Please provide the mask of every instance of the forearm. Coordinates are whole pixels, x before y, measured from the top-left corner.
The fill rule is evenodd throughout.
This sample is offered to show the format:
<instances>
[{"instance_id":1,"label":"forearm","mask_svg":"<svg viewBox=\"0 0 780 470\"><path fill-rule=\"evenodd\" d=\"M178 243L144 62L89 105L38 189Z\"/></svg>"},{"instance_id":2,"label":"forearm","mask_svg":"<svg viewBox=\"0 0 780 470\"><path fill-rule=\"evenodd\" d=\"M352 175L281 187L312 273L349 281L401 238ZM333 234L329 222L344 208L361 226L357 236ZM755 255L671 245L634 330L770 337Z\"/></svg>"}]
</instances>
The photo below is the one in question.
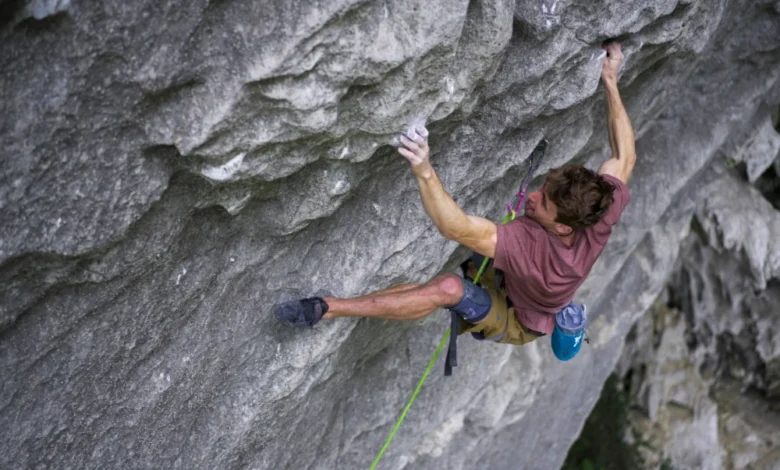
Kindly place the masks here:
<instances>
[{"instance_id":1,"label":"forearm","mask_svg":"<svg viewBox=\"0 0 780 470\"><path fill-rule=\"evenodd\" d=\"M426 212L432 220L442 235L448 238L454 238L458 230L466 226L469 222L468 217L452 198L444 189L442 184L432 167L429 170L417 177L422 202Z\"/></svg>"},{"instance_id":2,"label":"forearm","mask_svg":"<svg viewBox=\"0 0 780 470\"><path fill-rule=\"evenodd\" d=\"M634 134L629 117L626 111L619 93L616 81L605 81L605 88L608 112L608 128L610 143L613 154L613 158L622 159L635 159Z\"/></svg>"}]
</instances>

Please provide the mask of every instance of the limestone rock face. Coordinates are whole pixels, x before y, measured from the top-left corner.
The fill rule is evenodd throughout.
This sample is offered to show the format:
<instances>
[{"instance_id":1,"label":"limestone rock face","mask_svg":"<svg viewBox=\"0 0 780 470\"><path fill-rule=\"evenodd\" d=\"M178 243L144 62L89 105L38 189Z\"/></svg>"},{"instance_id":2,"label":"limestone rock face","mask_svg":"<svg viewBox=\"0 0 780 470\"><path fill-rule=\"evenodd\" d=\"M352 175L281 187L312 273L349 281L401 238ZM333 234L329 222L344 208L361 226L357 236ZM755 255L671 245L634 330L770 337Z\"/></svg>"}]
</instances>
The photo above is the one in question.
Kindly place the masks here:
<instances>
[{"instance_id":1,"label":"limestone rock face","mask_svg":"<svg viewBox=\"0 0 780 470\"><path fill-rule=\"evenodd\" d=\"M658 464L666 459L675 468L721 469L734 467L724 465L724 460L728 461L720 441L718 407L710 397L711 382L699 375L696 362L691 360L685 336L686 326L679 311L670 311L659 306L637 322L633 331L639 341L628 342L617 371L624 377L631 370L630 384L634 407L629 418L634 430L641 433L641 439L650 443L652 450L645 446L639 448L645 455L645 468L658 468Z\"/></svg>"},{"instance_id":2,"label":"limestone rock face","mask_svg":"<svg viewBox=\"0 0 780 470\"><path fill-rule=\"evenodd\" d=\"M646 444L639 447L645 461L645 468L663 468L664 461L668 467L706 469L741 468L774 469L780 464L780 411L760 390L740 387L739 379L729 375L727 369L713 375L710 370L701 368L700 354L691 349L688 339L688 326L683 312L658 305L636 323L616 370L629 386L632 399L632 409L629 420L633 429Z\"/></svg>"},{"instance_id":3,"label":"limestone rock face","mask_svg":"<svg viewBox=\"0 0 780 470\"><path fill-rule=\"evenodd\" d=\"M424 213L406 163L387 143L415 115L428 119L433 161L446 188L468 212L498 220L524 172L524 160L542 136L551 143L541 172L572 160L596 168L609 154L600 81L601 40L623 39L626 62L619 83L637 135L638 163L630 184L632 199L600 260L577 296L592 312L591 345L572 363L557 363L544 339L521 349L462 340L456 376L445 379L438 364L384 458L382 468L557 468L618 359L626 332L662 289L697 210L715 217L743 209L724 200L702 207L703 190L722 178L725 159L745 163L753 176L772 164L771 150L780 147L769 123L780 102L780 3L760 0L504 1L293 1L94 2L0 1L0 308L0 468L365 468L371 464L446 328L448 318L440 312L418 322L334 321L301 331L282 328L270 314L270 305L282 298L324 291L350 297L402 282L419 282L452 268L468 254L440 236ZM777 259L759 259L770 247L731 231L722 245L741 244L756 257L740 276L762 276L769 290ZM764 357L777 357L768 338Z\"/></svg>"},{"instance_id":4,"label":"limestone rock face","mask_svg":"<svg viewBox=\"0 0 780 470\"><path fill-rule=\"evenodd\" d=\"M693 221L694 231L683 240L676 269L662 298L680 310L655 306L632 328L616 372L630 384L632 397L639 412L633 414L632 423L657 451L648 452L648 463L668 459L674 468L777 468L780 464L780 410L776 407L780 393L780 329L780 214L748 181L751 169L747 164L745 181L730 171L700 189L701 199Z\"/></svg>"},{"instance_id":5,"label":"limestone rock face","mask_svg":"<svg viewBox=\"0 0 780 470\"><path fill-rule=\"evenodd\" d=\"M754 387L765 392L769 398L780 398L780 280L780 214L754 189L733 177L724 177L707 189L695 218L699 231L685 239L679 269L671 279L671 301L688 314L688 341L694 348L699 363L708 374L723 373L741 382L744 387Z\"/></svg>"}]
</instances>

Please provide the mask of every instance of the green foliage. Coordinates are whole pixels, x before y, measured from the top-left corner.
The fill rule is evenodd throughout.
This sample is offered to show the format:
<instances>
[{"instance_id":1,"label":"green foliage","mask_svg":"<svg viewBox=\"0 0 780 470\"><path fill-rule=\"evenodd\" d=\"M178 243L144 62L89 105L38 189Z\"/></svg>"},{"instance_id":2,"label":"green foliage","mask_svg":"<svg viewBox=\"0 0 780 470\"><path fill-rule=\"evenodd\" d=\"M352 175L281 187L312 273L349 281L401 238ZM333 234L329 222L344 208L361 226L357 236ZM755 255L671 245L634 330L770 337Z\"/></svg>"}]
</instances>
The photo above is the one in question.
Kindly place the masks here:
<instances>
[{"instance_id":1,"label":"green foliage","mask_svg":"<svg viewBox=\"0 0 780 470\"><path fill-rule=\"evenodd\" d=\"M607 379L598 402L586 422L581 434L571 447L561 470L611 470L640 469L644 467L644 460L639 452L639 448L642 442L636 438L633 444L626 442L625 437L630 427L628 420L628 414L630 403L629 398L626 393L619 390L618 385L618 378L613 374Z\"/></svg>"},{"instance_id":2,"label":"green foliage","mask_svg":"<svg viewBox=\"0 0 780 470\"><path fill-rule=\"evenodd\" d=\"M660 470L674 470L674 468L670 459L669 458L665 458L661 463Z\"/></svg>"}]
</instances>

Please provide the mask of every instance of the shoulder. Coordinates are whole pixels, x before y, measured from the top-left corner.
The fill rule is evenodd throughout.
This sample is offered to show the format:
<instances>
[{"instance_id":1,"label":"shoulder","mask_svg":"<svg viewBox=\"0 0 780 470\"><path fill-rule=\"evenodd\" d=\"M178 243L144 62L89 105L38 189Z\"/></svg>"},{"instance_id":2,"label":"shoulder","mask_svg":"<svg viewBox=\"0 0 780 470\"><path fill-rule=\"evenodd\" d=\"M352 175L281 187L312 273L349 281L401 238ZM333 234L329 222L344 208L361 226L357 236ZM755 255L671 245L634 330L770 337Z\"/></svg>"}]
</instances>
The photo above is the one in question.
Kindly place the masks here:
<instances>
[{"instance_id":1,"label":"shoulder","mask_svg":"<svg viewBox=\"0 0 780 470\"><path fill-rule=\"evenodd\" d=\"M610 226L615 224L630 200L630 191L626 183L620 179L610 174L601 174L602 178L614 187L613 197L613 201L604 217L603 216L602 222L606 222L606 224Z\"/></svg>"},{"instance_id":2,"label":"shoulder","mask_svg":"<svg viewBox=\"0 0 780 470\"><path fill-rule=\"evenodd\" d=\"M602 178L613 186L615 190L613 194L613 199L617 202L618 200L629 199L630 197L630 191L626 183L620 179L612 175L608 174L601 174Z\"/></svg>"},{"instance_id":3,"label":"shoulder","mask_svg":"<svg viewBox=\"0 0 780 470\"><path fill-rule=\"evenodd\" d=\"M497 251L509 251L514 252L526 250L532 245L541 240L543 236L544 228L530 218L524 216L520 216L504 225L498 225L497 232Z\"/></svg>"},{"instance_id":4,"label":"shoulder","mask_svg":"<svg viewBox=\"0 0 780 470\"><path fill-rule=\"evenodd\" d=\"M600 176L604 179L618 188L624 189L628 192L628 187L626 183L617 177L613 175L606 173L601 173Z\"/></svg>"},{"instance_id":5,"label":"shoulder","mask_svg":"<svg viewBox=\"0 0 780 470\"><path fill-rule=\"evenodd\" d=\"M499 238L498 244L503 246L507 251L520 252L532 252L534 247L541 243L545 243L548 239L548 232L540 225L535 221L525 216L521 216L504 225L499 225L497 237Z\"/></svg>"},{"instance_id":6,"label":"shoulder","mask_svg":"<svg viewBox=\"0 0 780 470\"><path fill-rule=\"evenodd\" d=\"M503 225L499 225L499 231L503 230L506 233L511 233L515 235L519 235L534 236L539 233L545 231L537 222L523 215Z\"/></svg>"},{"instance_id":7,"label":"shoulder","mask_svg":"<svg viewBox=\"0 0 780 470\"><path fill-rule=\"evenodd\" d=\"M510 272L519 272L536 251L540 241L544 240L544 229L539 224L525 216L521 216L503 225L498 225L497 234L497 244L495 260L495 267Z\"/></svg>"}]
</instances>

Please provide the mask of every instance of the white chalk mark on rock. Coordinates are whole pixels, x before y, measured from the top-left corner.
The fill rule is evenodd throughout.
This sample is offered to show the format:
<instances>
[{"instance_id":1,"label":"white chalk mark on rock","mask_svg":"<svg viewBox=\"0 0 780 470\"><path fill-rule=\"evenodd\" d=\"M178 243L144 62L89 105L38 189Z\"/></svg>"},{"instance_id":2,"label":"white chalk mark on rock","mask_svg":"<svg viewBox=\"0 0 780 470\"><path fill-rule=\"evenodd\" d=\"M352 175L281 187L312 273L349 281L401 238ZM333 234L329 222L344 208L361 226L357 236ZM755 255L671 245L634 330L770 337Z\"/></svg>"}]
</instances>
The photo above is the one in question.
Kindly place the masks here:
<instances>
[{"instance_id":1,"label":"white chalk mark on rock","mask_svg":"<svg viewBox=\"0 0 780 470\"><path fill-rule=\"evenodd\" d=\"M242 197L231 199L220 203L227 211L231 215L236 215L245 207L247 203L251 198L251 193L248 193Z\"/></svg>"},{"instance_id":2,"label":"white chalk mark on rock","mask_svg":"<svg viewBox=\"0 0 780 470\"><path fill-rule=\"evenodd\" d=\"M554 0L550 6L547 5L547 2L543 1L541 6L542 8L542 16L545 17L545 25L548 30L554 25L560 25L560 16L556 12L558 0Z\"/></svg>"},{"instance_id":3,"label":"white chalk mark on rock","mask_svg":"<svg viewBox=\"0 0 780 470\"><path fill-rule=\"evenodd\" d=\"M455 90L455 86L454 82L452 78L448 76L448 77L445 78L445 84L446 90L449 95L453 94Z\"/></svg>"},{"instance_id":4,"label":"white chalk mark on rock","mask_svg":"<svg viewBox=\"0 0 780 470\"><path fill-rule=\"evenodd\" d=\"M225 181L231 179L235 173L237 173L241 166L245 155L245 153L241 153L224 164L219 166L207 166L202 168L201 174L212 181Z\"/></svg>"},{"instance_id":5,"label":"white chalk mark on rock","mask_svg":"<svg viewBox=\"0 0 780 470\"><path fill-rule=\"evenodd\" d=\"M328 193L333 196L341 195L345 193L349 190L351 185L346 181L342 180L338 180L332 189Z\"/></svg>"},{"instance_id":6,"label":"white chalk mark on rock","mask_svg":"<svg viewBox=\"0 0 780 470\"><path fill-rule=\"evenodd\" d=\"M32 15L37 21L64 11L70 7L70 0L35 0L28 5L28 9L30 10Z\"/></svg>"}]
</instances>

